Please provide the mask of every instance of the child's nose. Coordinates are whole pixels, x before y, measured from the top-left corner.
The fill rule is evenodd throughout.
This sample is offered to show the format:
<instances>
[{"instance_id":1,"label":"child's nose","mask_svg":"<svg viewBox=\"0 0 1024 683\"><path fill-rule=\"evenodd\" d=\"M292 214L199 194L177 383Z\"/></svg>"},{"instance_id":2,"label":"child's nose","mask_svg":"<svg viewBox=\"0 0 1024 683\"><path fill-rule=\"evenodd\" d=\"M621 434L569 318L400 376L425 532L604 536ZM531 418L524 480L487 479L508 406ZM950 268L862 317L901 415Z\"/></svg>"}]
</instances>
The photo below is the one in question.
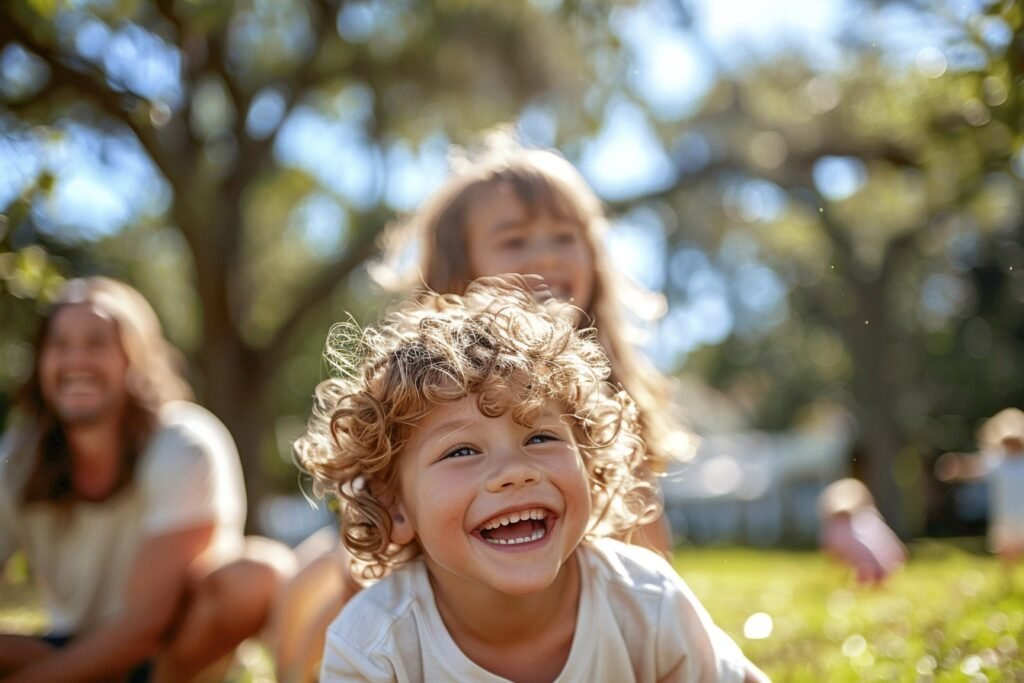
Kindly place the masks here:
<instances>
[{"instance_id":1,"label":"child's nose","mask_svg":"<svg viewBox=\"0 0 1024 683\"><path fill-rule=\"evenodd\" d=\"M504 461L488 480L487 489L491 492L498 492L534 484L540 480L540 473L524 459L516 456L512 457Z\"/></svg>"},{"instance_id":2,"label":"child's nose","mask_svg":"<svg viewBox=\"0 0 1024 683\"><path fill-rule=\"evenodd\" d=\"M543 240L535 240L531 248L529 256L530 265L534 268L531 272L540 273L545 272L555 266L559 265L559 259L555 245L549 243Z\"/></svg>"}]
</instances>

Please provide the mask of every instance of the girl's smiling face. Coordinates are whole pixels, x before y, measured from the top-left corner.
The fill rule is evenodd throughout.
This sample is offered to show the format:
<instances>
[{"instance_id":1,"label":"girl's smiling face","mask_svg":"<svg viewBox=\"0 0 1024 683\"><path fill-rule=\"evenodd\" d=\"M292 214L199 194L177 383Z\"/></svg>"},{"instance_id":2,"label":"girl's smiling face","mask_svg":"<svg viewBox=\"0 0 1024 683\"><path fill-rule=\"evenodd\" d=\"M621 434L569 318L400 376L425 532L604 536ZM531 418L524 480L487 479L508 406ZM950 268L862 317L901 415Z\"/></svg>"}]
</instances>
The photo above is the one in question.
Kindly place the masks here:
<instances>
[{"instance_id":1,"label":"girl's smiling face","mask_svg":"<svg viewBox=\"0 0 1024 683\"><path fill-rule=\"evenodd\" d=\"M541 275L552 296L589 311L595 279L594 259L582 226L572 219L555 217L541 206L532 215L509 183L502 183L487 189L469 205L465 219L465 235L468 267L472 278L510 273Z\"/></svg>"},{"instance_id":2,"label":"girl's smiling face","mask_svg":"<svg viewBox=\"0 0 1024 683\"><path fill-rule=\"evenodd\" d=\"M433 577L442 592L485 588L509 595L531 595L551 586L583 537L590 520L591 504L585 467L571 429L554 403L550 403L529 427L514 422L511 409L496 418L481 414L474 394L460 400L439 405L417 427L401 455L399 466L399 493L392 511L394 522L391 540L402 545L417 539Z\"/></svg>"}]
</instances>

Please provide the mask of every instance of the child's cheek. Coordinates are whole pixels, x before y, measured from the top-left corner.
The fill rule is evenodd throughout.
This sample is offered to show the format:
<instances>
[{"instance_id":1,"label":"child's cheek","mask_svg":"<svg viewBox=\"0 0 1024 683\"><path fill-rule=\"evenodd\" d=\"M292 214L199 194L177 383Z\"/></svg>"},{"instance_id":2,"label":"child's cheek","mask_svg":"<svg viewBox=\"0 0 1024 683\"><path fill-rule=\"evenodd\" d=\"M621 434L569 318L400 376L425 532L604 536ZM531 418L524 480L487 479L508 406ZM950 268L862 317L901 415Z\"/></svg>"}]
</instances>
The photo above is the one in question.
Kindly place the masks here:
<instances>
[{"instance_id":1,"label":"child's cheek","mask_svg":"<svg viewBox=\"0 0 1024 683\"><path fill-rule=\"evenodd\" d=\"M465 527L472 502L472 488L458 477L449 476L442 481L435 480L420 488L421 498L420 509L424 511L421 515L420 524L432 526L440 534L456 534L462 531L466 531Z\"/></svg>"}]
</instances>

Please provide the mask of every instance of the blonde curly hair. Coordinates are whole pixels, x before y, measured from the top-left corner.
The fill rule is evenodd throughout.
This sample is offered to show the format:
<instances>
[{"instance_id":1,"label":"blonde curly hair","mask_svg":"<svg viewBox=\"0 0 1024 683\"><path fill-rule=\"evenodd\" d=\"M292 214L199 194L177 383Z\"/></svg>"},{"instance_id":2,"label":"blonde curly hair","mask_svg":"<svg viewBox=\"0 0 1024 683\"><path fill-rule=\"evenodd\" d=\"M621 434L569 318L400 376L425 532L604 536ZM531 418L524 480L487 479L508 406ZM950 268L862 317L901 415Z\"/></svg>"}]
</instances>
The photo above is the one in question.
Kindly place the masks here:
<instances>
[{"instance_id":1,"label":"blonde curly hair","mask_svg":"<svg viewBox=\"0 0 1024 683\"><path fill-rule=\"evenodd\" d=\"M439 404L475 396L480 411L491 418L509 410L519 424L530 424L548 400L560 403L569 418L591 486L593 512L587 534L592 537L628 533L660 514L660 500L655 487L645 478L647 453L639 432L638 411L627 394L608 385L609 364L593 329L577 330L575 308L552 301L538 303L522 276L482 278L470 284L463 296L422 292L373 328L362 330L352 322L335 324L328 337L325 355L337 376L318 385L306 434L293 445L298 466L313 477L315 494L331 493L339 498L343 540L356 565L353 574L364 579L380 578L398 563L420 553L415 541L403 547L391 543L392 520L388 510L398 489L398 461L413 430Z\"/></svg>"}]
</instances>

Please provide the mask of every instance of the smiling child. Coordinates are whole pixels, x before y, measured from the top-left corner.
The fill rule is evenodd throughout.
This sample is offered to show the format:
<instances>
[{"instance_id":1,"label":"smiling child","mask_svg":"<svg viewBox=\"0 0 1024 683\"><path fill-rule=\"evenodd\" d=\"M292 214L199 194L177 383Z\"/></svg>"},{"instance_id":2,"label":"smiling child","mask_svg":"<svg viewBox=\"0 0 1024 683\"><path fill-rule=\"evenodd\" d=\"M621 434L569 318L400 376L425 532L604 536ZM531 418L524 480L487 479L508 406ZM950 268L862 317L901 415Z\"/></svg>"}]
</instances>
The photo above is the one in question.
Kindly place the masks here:
<instances>
[{"instance_id":1,"label":"smiling child","mask_svg":"<svg viewBox=\"0 0 1024 683\"><path fill-rule=\"evenodd\" d=\"M592 330L577 331L575 309L564 304L535 302L524 277L478 279L462 296L424 293L364 333L342 324L333 328L326 352L341 377L323 382L317 389L309 430L295 446L298 463L313 475L318 492L331 491L342 500L343 539L361 577L380 579L350 601L329 629L320 680L629 681L740 681L764 679L712 620L682 580L659 555L605 537L627 533L659 514L659 496L646 477L646 449L638 435L637 412L629 396L608 385L609 365Z\"/></svg>"}]
</instances>

